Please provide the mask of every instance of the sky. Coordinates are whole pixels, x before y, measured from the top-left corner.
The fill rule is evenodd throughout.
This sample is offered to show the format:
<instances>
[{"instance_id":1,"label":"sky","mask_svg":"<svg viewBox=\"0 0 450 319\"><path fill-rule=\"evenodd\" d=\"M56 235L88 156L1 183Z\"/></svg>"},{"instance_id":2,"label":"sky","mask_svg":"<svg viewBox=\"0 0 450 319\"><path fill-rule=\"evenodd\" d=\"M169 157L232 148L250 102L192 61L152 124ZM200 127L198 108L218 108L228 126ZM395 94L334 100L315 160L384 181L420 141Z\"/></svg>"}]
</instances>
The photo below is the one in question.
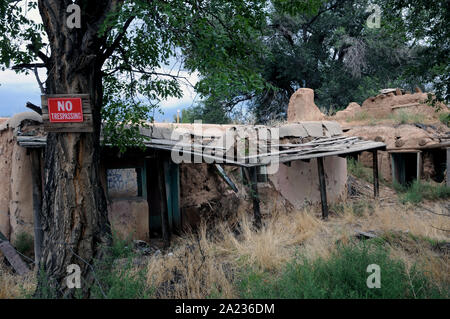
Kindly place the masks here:
<instances>
[{"instance_id":1,"label":"sky","mask_svg":"<svg viewBox=\"0 0 450 319\"><path fill-rule=\"evenodd\" d=\"M0 117L10 117L14 114L31 110L24 106L29 102L40 106L41 94L38 84L33 73L28 74L30 75L18 74L11 70L0 71ZM196 92L192 88L182 85L183 95L182 99L171 98L161 102L160 111L155 113L155 121L160 122L172 122L178 110L191 106L196 96ZM191 83L195 84L197 80L197 74L187 75ZM45 80L45 72L41 72L41 80Z\"/></svg>"},{"instance_id":2,"label":"sky","mask_svg":"<svg viewBox=\"0 0 450 319\"><path fill-rule=\"evenodd\" d=\"M12 70L8 69L4 71L0 71L0 117L10 117L14 114L30 110L24 106L29 102L41 106L41 94L39 86L33 73L27 75L23 74L17 74ZM155 121L160 122L173 122L174 117L177 113L177 110L181 110L192 105L196 98L196 94L192 88L182 84L183 97L181 99L171 98L160 103L160 111L155 113ZM38 11L34 9L25 12L28 17L38 23L42 22ZM189 74L183 71L179 74L186 77L193 86L198 80L198 74ZM40 79L43 83L47 77L44 68L40 72ZM26 8L26 1L21 1L20 3ZM162 69L155 71L166 73L167 70ZM167 66L168 70L171 69L171 66Z\"/></svg>"}]
</instances>

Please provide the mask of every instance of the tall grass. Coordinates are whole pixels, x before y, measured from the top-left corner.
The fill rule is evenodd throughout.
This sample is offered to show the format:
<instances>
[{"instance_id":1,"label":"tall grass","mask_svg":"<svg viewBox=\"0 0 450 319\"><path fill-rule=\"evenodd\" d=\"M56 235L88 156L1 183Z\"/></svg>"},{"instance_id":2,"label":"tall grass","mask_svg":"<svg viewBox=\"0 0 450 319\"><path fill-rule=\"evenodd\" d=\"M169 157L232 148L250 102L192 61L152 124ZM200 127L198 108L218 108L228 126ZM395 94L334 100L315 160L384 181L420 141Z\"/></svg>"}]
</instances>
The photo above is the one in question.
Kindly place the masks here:
<instances>
[{"instance_id":1,"label":"tall grass","mask_svg":"<svg viewBox=\"0 0 450 319\"><path fill-rule=\"evenodd\" d=\"M415 180L413 183L407 186L403 186L397 183L393 184L395 189L399 195L400 201L405 204L406 203L418 204L425 200L432 200L445 199L450 198L450 187L443 184L435 184L428 182L419 181Z\"/></svg>"},{"instance_id":2,"label":"tall grass","mask_svg":"<svg viewBox=\"0 0 450 319\"><path fill-rule=\"evenodd\" d=\"M360 244L339 245L328 259L320 258L313 260L301 256L288 263L279 276L275 276L270 273L259 273L252 271L244 273L240 283L240 293L243 298L290 298L371 298L431 298L444 297L436 286L420 271L415 268L408 272L403 262L399 260L395 260L390 257L387 249L380 244L374 244L358 243ZM377 264L380 268L381 288L369 288L366 281L371 272L367 273L367 266Z\"/></svg>"},{"instance_id":3,"label":"tall grass","mask_svg":"<svg viewBox=\"0 0 450 319\"><path fill-rule=\"evenodd\" d=\"M410 111L404 110L400 110L397 112L395 112L389 115L389 118L394 121L395 124L406 124L417 123L421 123L425 122L425 115L419 113L415 113Z\"/></svg>"},{"instance_id":4,"label":"tall grass","mask_svg":"<svg viewBox=\"0 0 450 319\"><path fill-rule=\"evenodd\" d=\"M349 201L341 203L339 210L324 222L314 207L288 213L283 211L275 212L264 220L263 226L259 231L253 228L251 217L245 213L232 225L224 222L211 229L203 225L199 230L174 238L172 249L153 256L140 256L133 249L130 241L115 238L106 258L94 264L97 280L91 288L93 298L223 298L258 297L383 298L436 297L443 296L450 281L448 277L448 257L436 252L431 242L449 241L448 233L440 229L450 229L450 220L442 215L420 213L415 206L400 205L384 207L367 199L367 203ZM35 280L31 275L26 281L6 270L0 276L0 296L12 298L22 297L21 287L33 287ZM365 272L368 262L381 265L381 290L366 290L365 281L369 274ZM372 245L354 244L355 228L364 231L375 230L380 237ZM442 284L444 288L436 293L434 285ZM409 236L383 236L394 232ZM394 278L399 278L398 286L393 286ZM391 292L382 290L391 287ZM444 213L436 208L438 214Z\"/></svg>"}]
</instances>

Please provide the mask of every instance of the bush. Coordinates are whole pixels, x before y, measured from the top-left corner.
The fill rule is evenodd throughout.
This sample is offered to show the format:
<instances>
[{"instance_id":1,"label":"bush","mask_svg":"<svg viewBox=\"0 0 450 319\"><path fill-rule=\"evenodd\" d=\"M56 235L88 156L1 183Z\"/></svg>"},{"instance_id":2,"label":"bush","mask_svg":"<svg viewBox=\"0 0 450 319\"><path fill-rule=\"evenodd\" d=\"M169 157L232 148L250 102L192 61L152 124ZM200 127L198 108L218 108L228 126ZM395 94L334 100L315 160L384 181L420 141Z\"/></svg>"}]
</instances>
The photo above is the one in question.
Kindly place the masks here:
<instances>
[{"instance_id":1,"label":"bush","mask_svg":"<svg viewBox=\"0 0 450 319\"><path fill-rule=\"evenodd\" d=\"M33 255L34 253L34 241L33 237L29 234L25 232L20 232L17 236L15 242L15 247L18 252L29 257Z\"/></svg>"},{"instance_id":2,"label":"bush","mask_svg":"<svg viewBox=\"0 0 450 319\"><path fill-rule=\"evenodd\" d=\"M139 255L133 251L133 242L129 239L120 239L113 231L113 242L111 247L104 247L107 251L106 257L101 260L96 260L94 264L94 269L97 280L91 288L91 297L96 298L119 299L128 299L149 298L152 294L152 289L147 286L146 275L145 269L139 269L134 265L134 261Z\"/></svg>"},{"instance_id":3,"label":"bush","mask_svg":"<svg viewBox=\"0 0 450 319\"><path fill-rule=\"evenodd\" d=\"M438 290L421 271L414 267L408 272L402 262L390 258L385 247L381 245L367 242L345 246L340 245L330 258L325 260L321 258L311 261L304 257L300 257L290 262L285 268L281 275L274 278L273 274L250 271L243 274L239 285L239 290L242 297L247 298L375 298L429 298L446 297L439 294ZM369 264L376 264L380 266L381 272L381 288L375 288L371 289L367 287L367 279L370 274L366 271Z\"/></svg>"},{"instance_id":4,"label":"bush","mask_svg":"<svg viewBox=\"0 0 450 319\"><path fill-rule=\"evenodd\" d=\"M415 113L412 113L405 110L401 110L399 111L394 113L390 115L390 118L399 124L418 123L423 123L425 119L424 115Z\"/></svg>"},{"instance_id":5,"label":"bush","mask_svg":"<svg viewBox=\"0 0 450 319\"><path fill-rule=\"evenodd\" d=\"M443 113L439 115L439 120L444 124L449 127L450 127L450 113Z\"/></svg>"},{"instance_id":6,"label":"bush","mask_svg":"<svg viewBox=\"0 0 450 319\"><path fill-rule=\"evenodd\" d=\"M405 204L406 203L411 203L416 204L421 202L425 199L432 200L442 199L446 199L450 197L450 187L442 184L434 184L425 182L421 182L416 180L410 185L406 187L398 184L394 182L394 189L399 193L400 201Z\"/></svg>"}]
</instances>

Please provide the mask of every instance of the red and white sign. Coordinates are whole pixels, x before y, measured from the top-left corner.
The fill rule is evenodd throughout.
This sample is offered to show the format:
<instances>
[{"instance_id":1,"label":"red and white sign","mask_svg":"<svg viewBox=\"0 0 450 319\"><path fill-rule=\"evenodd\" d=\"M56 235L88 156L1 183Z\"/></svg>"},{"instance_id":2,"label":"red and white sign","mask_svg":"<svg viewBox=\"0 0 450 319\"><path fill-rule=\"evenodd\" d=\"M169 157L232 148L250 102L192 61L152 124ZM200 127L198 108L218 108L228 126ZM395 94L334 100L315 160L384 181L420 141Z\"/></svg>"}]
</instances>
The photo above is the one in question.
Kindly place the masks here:
<instances>
[{"instance_id":1,"label":"red and white sign","mask_svg":"<svg viewBox=\"0 0 450 319\"><path fill-rule=\"evenodd\" d=\"M49 118L50 122L83 122L83 115L82 102L81 98L48 98L48 104Z\"/></svg>"}]
</instances>

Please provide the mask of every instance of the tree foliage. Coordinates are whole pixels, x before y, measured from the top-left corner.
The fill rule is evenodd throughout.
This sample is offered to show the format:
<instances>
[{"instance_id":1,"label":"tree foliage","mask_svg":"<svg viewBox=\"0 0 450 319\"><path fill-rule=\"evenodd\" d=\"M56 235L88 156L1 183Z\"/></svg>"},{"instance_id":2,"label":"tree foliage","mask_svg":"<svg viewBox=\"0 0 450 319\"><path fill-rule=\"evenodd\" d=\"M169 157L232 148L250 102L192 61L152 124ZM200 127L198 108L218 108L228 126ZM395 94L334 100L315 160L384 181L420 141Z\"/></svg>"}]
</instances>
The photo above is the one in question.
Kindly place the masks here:
<instances>
[{"instance_id":1,"label":"tree foliage","mask_svg":"<svg viewBox=\"0 0 450 319\"><path fill-rule=\"evenodd\" d=\"M272 1L268 11L268 21L259 39L262 49L253 60L253 69L265 82L258 91L247 87L242 90L233 90L222 96L216 94L207 96L209 101L213 101L227 113L231 112L236 104L245 103L248 109L254 112L258 121L263 122L285 118L289 98L300 86L314 89L318 106L332 111L346 107L352 101L361 103L369 96L378 94L378 90L389 87L401 87L411 90L416 86L441 92L448 83L448 28L443 27L448 20L448 10L444 11L444 0L422 5L420 1L403 1L387 0L367 1L327 0L325 1L308 1L309 7L298 8L292 7L290 1ZM371 4L377 4L381 9L381 28L368 28L367 21L371 13L369 9ZM207 116L208 111L205 107L203 117ZM429 29L427 22L431 21Z\"/></svg>"}]
</instances>

